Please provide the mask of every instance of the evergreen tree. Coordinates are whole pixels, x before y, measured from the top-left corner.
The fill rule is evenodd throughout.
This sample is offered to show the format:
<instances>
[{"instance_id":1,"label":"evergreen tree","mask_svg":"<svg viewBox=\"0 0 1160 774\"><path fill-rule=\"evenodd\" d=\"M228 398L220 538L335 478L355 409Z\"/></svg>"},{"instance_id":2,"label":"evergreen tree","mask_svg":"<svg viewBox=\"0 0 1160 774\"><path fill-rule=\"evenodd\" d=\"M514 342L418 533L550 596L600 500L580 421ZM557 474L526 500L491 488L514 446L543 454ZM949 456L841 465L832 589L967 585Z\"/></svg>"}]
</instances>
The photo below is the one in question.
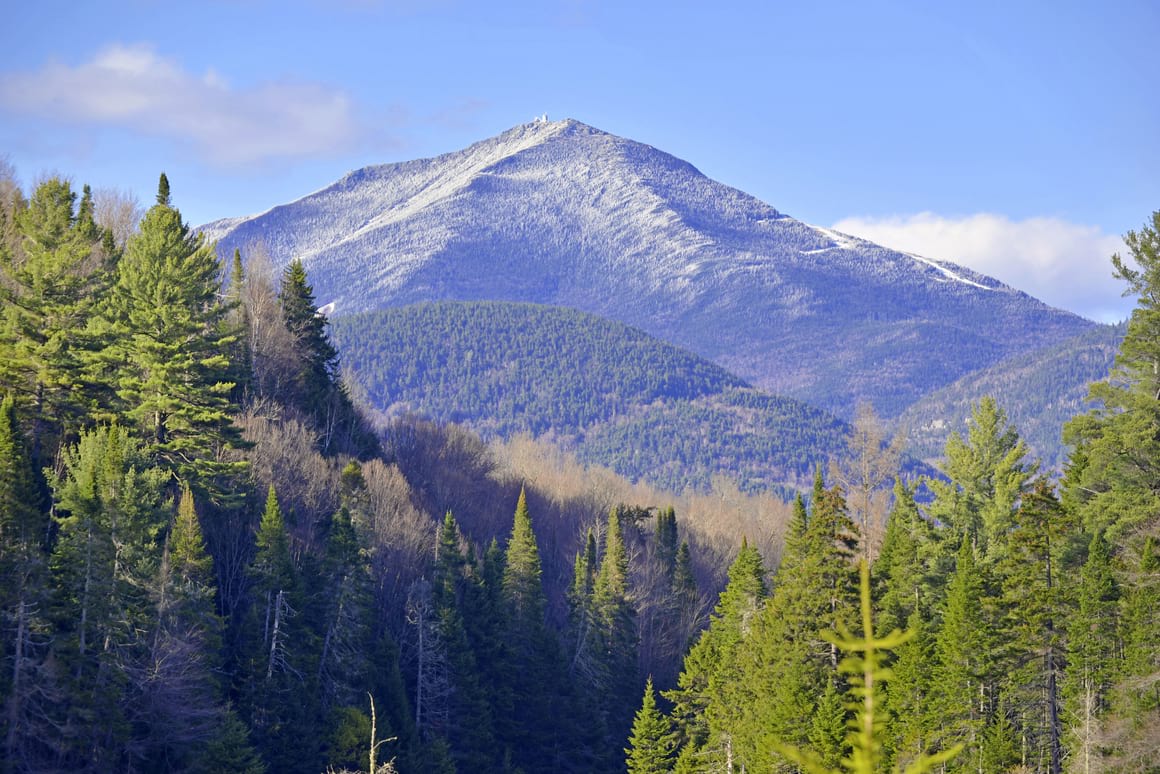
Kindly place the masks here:
<instances>
[{"instance_id":1,"label":"evergreen tree","mask_svg":"<svg viewBox=\"0 0 1160 774\"><path fill-rule=\"evenodd\" d=\"M38 186L26 208L18 213L16 226L22 237L18 252L0 260L0 298L4 301L0 329L0 388L15 396L31 422L30 451L37 469L48 465L62 439L79 428L100 392L86 377L84 365L95 346L85 327L108 284L108 275L90 228L91 212L75 213L75 195L67 181L52 177Z\"/></svg>"},{"instance_id":2,"label":"evergreen tree","mask_svg":"<svg viewBox=\"0 0 1160 774\"><path fill-rule=\"evenodd\" d=\"M1150 689L1160 675L1160 639L1147 614L1158 596L1156 572L1148 569L1155 539L1160 533L1160 445L1160 327L1160 211L1155 212L1139 231L1129 231L1124 240L1128 253L1112 255L1114 274L1126 284L1125 294L1137 299L1109 379L1091 384L1089 398L1095 409L1076 417L1065 428L1064 441L1074 446L1064 483L1064 500L1075 509L1088 533L1103 533L1110 544L1118 546L1124 557L1117 577L1125 607L1124 669L1113 695L1117 697L1106 723L1112 755L1126 769L1144 770L1142 762L1155 758L1155 750L1160 747L1155 692Z\"/></svg>"},{"instance_id":3,"label":"evergreen tree","mask_svg":"<svg viewBox=\"0 0 1160 774\"><path fill-rule=\"evenodd\" d=\"M271 484L256 538L256 552L250 567L250 576L254 593L246 673L240 675L249 721L258 748L269 766L278 771L308 771L319 767L320 740L311 722L317 717L316 693L312 693L305 679L313 674L307 656L311 652L310 634L302 618L305 608L300 589L299 573L290 551L290 541L275 490Z\"/></svg>"},{"instance_id":4,"label":"evergreen tree","mask_svg":"<svg viewBox=\"0 0 1160 774\"><path fill-rule=\"evenodd\" d=\"M631 692L636 690L637 641L634 609L629 599L628 576L628 560L618 508L613 508L609 514L605 534L605 545L592 596L595 625L589 632L594 639L592 649L596 660L595 681L591 687L601 699L600 704L604 724L613 744L627 732L626 722L634 702Z\"/></svg>"},{"instance_id":5,"label":"evergreen tree","mask_svg":"<svg viewBox=\"0 0 1160 774\"><path fill-rule=\"evenodd\" d=\"M889 518L880 554L874 564L875 578L879 599L879 622L883 630L889 631L900 627L916 609L927 615L932 604L939 584L937 535L933 526L920 514L912 489L897 481L894 490L894 505Z\"/></svg>"},{"instance_id":6,"label":"evergreen tree","mask_svg":"<svg viewBox=\"0 0 1160 774\"><path fill-rule=\"evenodd\" d=\"M3 703L3 758L33 771L55 751L46 747L55 737L36 720L44 715L53 687L41 669L48 632L43 616L43 605L46 596L43 547L48 533L48 516L42 511L27 444L18 424L13 400L6 396L0 403L0 609L3 640L0 652L4 658L5 669L0 674L0 699Z\"/></svg>"},{"instance_id":7,"label":"evergreen tree","mask_svg":"<svg viewBox=\"0 0 1160 774\"><path fill-rule=\"evenodd\" d=\"M152 595L157 614L146 657L134 678L133 726L146 729L139 743L148 767L155 770L192 767L211 750L213 741L222 728L224 712L223 688L218 679L221 669L220 650L222 623L215 610L212 561L205 551L193 495L185 486L169 531Z\"/></svg>"},{"instance_id":8,"label":"evergreen tree","mask_svg":"<svg viewBox=\"0 0 1160 774\"><path fill-rule=\"evenodd\" d=\"M451 756L459 769L481 772L497 765L491 712L480 676L476 658L467 634L462 607L468 596L467 587L471 581L467 575L469 563L460 548L460 533L453 515L447 512L439 532L435 570L434 596L439 625L439 636L444 648L450 686L447 723L444 729Z\"/></svg>"},{"instance_id":9,"label":"evergreen tree","mask_svg":"<svg viewBox=\"0 0 1160 774\"><path fill-rule=\"evenodd\" d=\"M906 630L911 637L897 647L892 670L893 679L884 687L883 706L890 719L883 742L885 756L902 770L930 751L932 741L941 722L940 718L931 706L931 680L936 664L936 656L928 625L918 609L913 609L907 620Z\"/></svg>"},{"instance_id":10,"label":"evergreen tree","mask_svg":"<svg viewBox=\"0 0 1160 774\"><path fill-rule=\"evenodd\" d=\"M113 425L84 432L76 445L63 450L64 474L52 482L57 537L50 560L54 594L52 610L56 631L53 654L66 669L70 679L62 741L66 741L77 762L86 761L99 766L115 766L129 740L132 707L129 679L139 673L152 642L146 633L155 631L159 624L150 590L156 591L159 554L158 539L166 521L161 505L162 480L157 471L145 469L137 445L129 440L123 430Z\"/></svg>"},{"instance_id":11,"label":"evergreen tree","mask_svg":"<svg viewBox=\"0 0 1160 774\"><path fill-rule=\"evenodd\" d=\"M1102 533L1095 533L1089 545L1086 560L1081 570L1078 592L1078 608L1068 622L1068 662L1065 677L1064 693L1068 714L1069 749L1079 771L1092 772L1101 758L1100 739L1101 720L1108 710L1110 695L1117 669L1120 646L1120 591L1113 572L1110 548Z\"/></svg>"},{"instance_id":12,"label":"evergreen tree","mask_svg":"<svg viewBox=\"0 0 1160 774\"><path fill-rule=\"evenodd\" d=\"M1032 752L1024 756L1038 770L1045 770L1058 774L1062 767L1062 757L1059 679L1063 663L1063 641L1062 624L1066 611L1066 600L1060 582L1063 547L1071 529L1069 520L1048 481L1040 480L1024 498L1016 514L1016 524L1009 537L1008 555L998 568L1003 575L1003 604L1007 612L1001 635L1009 667L1005 670L1006 696L1011 710L1019 717L1018 730Z\"/></svg>"},{"instance_id":13,"label":"evergreen tree","mask_svg":"<svg viewBox=\"0 0 1160 774\"><path fill-rule=\"evenodd\" d=\"M1027 449L1014 427L1009 424L1005 413L990 396L984 398L972 409L966 441L957 433L952 433L946 444L943 471L951 481L931 479L926 482L936 495L931 507L931 516L961 533L966 532L978 545L982 558L992 563L1005 551L1005 537L1012 529L1016 505L1034 471L1025 461Z\"/></svg>"},{"instance_id":14,"label":"evergreen tree","mask_svg":"<svg viewBox=\"0 0 1160 774\"><path fill-rule=\"evenodd\" d=\"M636 713L629 738L629 747L625 749L628 774L661 774L672 770L674 747L674 740L668 719L658 710L651 676L647 681L640 709Z\"/></svg>"},{"instance_id":15,"label":"evergreen tree","mask_svg":"<svg viewBox=\"0 0 1160 774\"><path fill-rule=\"evenodd\" d=\"M975 552L968 535L964 534L957 557L954 573L949 582L946 601L942 615L943 623L935 641L936 666L930 680L930 704L940 721L929 748L936 751L945 750L957 743L964 743L971 753L956 760L956 770L970 771L977 768L977 756L983 731L989 718L989 691L994 669L991 638L991 625L984 611L984 580L976 563Z\"/></svg>"},{"instance_id":16,"label":"evergreen tree","mask_svg":"<svg viewBox=\"0 0 1160 774\"><path fill-rule=\"evenodd\" d=\"M340 379L338 353L326 334L327 317L318 311L314 294L301 261L295 259L287 266L283 274L279 296L283 321L294 343L295 364L290 395L283 396L283 401L298 408L311 418L319 434L321 450L325 453L333 451L345 451L360 455L370 453L378 444L365 428Z\"/></svg>"},{"instance_id":17,"label":"evergreen tree","mask_svg":"<svg viewBox=\"0 0 1160 774\"><path fill-rule=\"evenodd\" d=\"M673 717L676 722L682 765L689 766L717 755L719 739L711 740L707 710L714 697L716 686L731 679L735 669L736 652L745 637L750 633L754 620L768 592L761 554L743 538L741 547L728 572L728 582L711 617L710 624L687 654L677 687L664 694L674 704Z\"/></svg>"},{"instance_id":18,"label":"evergreen tree","mask_svg":"<svg viewBox=\"0 0 1160 774\"><path fill-rule=\"evenodd\" d=\"M503 564L502 584L505 627L505 681L511 688L512 710L507 718L497 714L497 734L502 745L510 752L513 765L522 768L528 774L535 771L549 772L559 768L552 753L565 719L555 705L564 696L560 678L565 672L558 644L545 625L546 600L542 584L542 570L537 542L532 528L525 490L521 489Z\"/></svg>"},{"instance_id":19,"label":"evergreen tree","mask_svg":"<svg viewBox=\"0 0 1160 774\"><path fill-rule=\"evenodd\" d=\"M1152 536L1148 536L1140 547L1138 557L1128 558L1133 563L1127 576L1131 580L1123 597L1123 659L1122 670L1114 694L1112 711L1116 722L1111 724L1110 733L1113 744L1113 760L1124 769L1151 773L1160 771L1160 765L1155 754L1160 747L1160 694L1155 690L1160 672L1160 546Z\"/></svg>"},{"instance_id":20,"label":"evergreen tree","mask_svg":"<svg viewBox=\"0 0 1160 774\"><path fill-rule=\"evenodd\" d=\"M655 524L656 553L666 574L671 578L674 570L678 546L678 533L675 510L671 507L658 511Z\"/></svg>"},{"instance_id":21,"label":"evergreen tree","mask_svg":"<svg viewBox=\"0 0 1160 774\"><path fill-rule=\"evenodd\" d=\"M180 212L168 205L167 184L163 175L156 206L149 210L119 263L108 309L111 342L103 358L127 418L133 421L146 442L148 453L159 465L219 502L234 501L229 483L221 478L242 471L246 463L223 461L221 451L239 444L240 436L229 415L230 374L229 349L235 339L224 325L227 308L220 298L219 268L213 248L182 222Z\"/></svg>"},{"instance_id":22,"label":"evergreen tree","mask_svg":"<svg viewBox=\"0 0 1160 774\"><path fill-rule=\"evenodd\" d=\"M851 625L857 591L852 561L859 539L856 527L847 516L841 490L837 487L816 492L807 526L799 541L787 552L777 574L772 598L755 621L753 633L740 652L737 680L723 687L720 699L709 707L710 724L731 736L737 761L749 768L766 769L783 768L786 762L775 756L769 742L772 736L784 744L801 745L809 743L810 718L838 661L837 647L824 639L821 632Z\"/></svg>"}]
</instances>

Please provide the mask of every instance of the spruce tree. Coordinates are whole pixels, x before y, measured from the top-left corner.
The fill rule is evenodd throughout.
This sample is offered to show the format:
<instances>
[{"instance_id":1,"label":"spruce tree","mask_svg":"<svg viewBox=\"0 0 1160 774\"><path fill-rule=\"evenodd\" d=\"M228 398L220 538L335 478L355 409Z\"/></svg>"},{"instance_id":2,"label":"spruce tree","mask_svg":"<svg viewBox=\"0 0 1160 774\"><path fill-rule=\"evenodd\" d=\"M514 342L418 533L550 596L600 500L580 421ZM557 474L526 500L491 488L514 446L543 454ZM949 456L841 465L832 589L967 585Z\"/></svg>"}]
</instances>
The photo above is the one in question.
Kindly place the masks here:
<instances>
[{"instance_id":1,"label":"spruce tree","mask_svg":"<svg viewBox=\"0 0 1160 774\"><path fill-rule=\"evenodd\" d=\"M707 710L715 697L716 686L731 680L735 674L737 650L750 631L768 591L761 554L743 538L742 545L728 572L728 583L720 595L709 625L686 655L676 688L664 694L674 704L673 718L676 723L681 760L687 765L717 756L722 739L711 739Z\"/></svg>"},{"instance_id":2,"label":"spruce tree","mask_svg":"<svg viewBox=\"0 0 1160 774\"><path fill-rule=\"evenodd\" d=\"M1101 722L1107 711L1119 663L1120 637L1120 589L1113 572L1110 547L1102 533L1096 533L1091 539L1080 577L1077 608L1068 622L1068 661L1065 676L1064 695L1070 721L1067 726L1071 756L1080 771L1089 772L1098 767L1101 757Z\"/></svg>"},{"instance_id":3,"label":"spruce tree","mask_svg":"<svg viewBox=\"0 0 1160 774\"><path fill-rule=\"evenodd\" d=\"M976 767L978 752L983 730L989 718L988 691L993 674L993 660L990 623L983 607L985 592L984 581L976 562L975 552L968 535L964 534L957 557L954 573L949 582L942 618L942 626L935 640L935 668L930 679L930 705L941 721L930 744L930 750L942 751L958 743L965 744L971 754L962 756L956 761L956 769L972 770Z\"/></svg>"},{"instance_id":4,"label":"spruce tree","mask_svg":"<svg viewBox=\"0 0 1160 774\"><path fill-rule=\"evenodd\" d=\"M1068 603L1060 581L1063 575L1062 556L1072 529L1069 519L1048 482L1040 480L1024 498L1016 514L1016 523L1008 538L1007 555L997 568L1003 577L1002 601L1006 615L1001 627L1001 636L1006 654L1005 694L1011 711L1019 718L1018 732L1033 752L1024 756L1036 768L1058 774L1062 768L1062 721L1060 713L1060 677L1064 661L1063 621Z\"/></svg>"},{"instance_id":5,"label":"spruce tree","mask_svg":"<svg viewBox=\"0 0 1160 774\"><path fill-rule=\"evenodd\" d=\"M158 541L167 520L162 504L163 480L157 471L146 468L138 447L120 427L101 427L82 433L77 444L62 451L63 473L52 481L56 538L50 561L53 589L52 615L56 630L54 655L71 679L65 725L69 731L61 736L78 760L97 758L111 766L127 743L135 701L129 684L153 642L147 633L155 632L160 623L155 604L159 558Z\"/></svg>"},{"instance_id":6,"label":"spruce tree","mask_svg":"<svg viewBox=\"0 0 1160 774\"><path fill-rule=\"evenodd\" d=\"M661 774L672 770L674 747L674 741L669 720L657 709L655 692L651 676L647 679L641 706L635 715L629 740L629 747L625 749L628 774Z\"/></svg>"}]
</instances>

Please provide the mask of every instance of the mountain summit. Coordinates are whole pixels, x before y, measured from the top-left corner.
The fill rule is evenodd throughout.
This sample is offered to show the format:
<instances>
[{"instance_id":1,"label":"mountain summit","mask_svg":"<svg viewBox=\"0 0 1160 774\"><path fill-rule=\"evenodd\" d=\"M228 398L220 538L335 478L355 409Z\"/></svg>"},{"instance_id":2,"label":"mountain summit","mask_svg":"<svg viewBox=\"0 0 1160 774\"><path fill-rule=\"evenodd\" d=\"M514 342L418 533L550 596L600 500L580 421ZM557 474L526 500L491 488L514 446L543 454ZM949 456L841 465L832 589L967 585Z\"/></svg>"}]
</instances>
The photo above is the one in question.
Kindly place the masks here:
<instances>
[{"instance_id":1,"label":"mountain summit","mask_svg":"<svg viewBox=\"0 0 1160 774\"><path fill-rule=\"evenodd\" d=\"M567 306L625 322L711 359L760 387L797 397L848 416L858 400L870 400L883 415L894 416L922 395L1003 357L1058 343L1093 324L963 267L896 251L793 219L749 195L704 176L690 164L657 149L569 120L523 124L465 149L433 158L361 168L321 191L253 217L219 221L202 227L224 256L262 244L278 266L298 257L306 266L320 302L335 302L337 314L436 300L503 300Z\"/></svg>"}]
</instances>

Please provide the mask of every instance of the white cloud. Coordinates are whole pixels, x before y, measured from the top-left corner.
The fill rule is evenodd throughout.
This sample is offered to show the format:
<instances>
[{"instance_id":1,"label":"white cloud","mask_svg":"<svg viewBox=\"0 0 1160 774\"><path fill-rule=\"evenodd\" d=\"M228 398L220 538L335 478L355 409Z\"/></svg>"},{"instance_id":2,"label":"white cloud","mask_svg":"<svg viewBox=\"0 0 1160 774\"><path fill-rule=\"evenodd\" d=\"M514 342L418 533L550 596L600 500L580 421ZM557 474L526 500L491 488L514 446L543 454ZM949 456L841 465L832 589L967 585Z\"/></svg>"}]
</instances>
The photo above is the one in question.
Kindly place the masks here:
<instances>
[{"instance_id":1,"label":"white cloud","mask_svg":"<svg viewBox=\"0 0 1160 774\"><path fill-rule=\"evenodd\" d=\"M957 263L998 279L1049 304L1075 312L1089 318L1109 322L1127 318L1134 300L1120 297L1126 285L1112 277L1111 254L1125 251L1121 237L1104 233L1099 227L1072 223L1057 218L1037 217L1015 222L1005 216L985 213L955 218L928 213L880 218L850 217L835 223L832 228L899 250Z\"/></svg>"},{"instance_id":2,"label":"white cloud","mask_svg":"<svg viewBox=\"0 0 1160 774\"><path fill-rule=\"evenodd\" d=\"M74 67L52 62L36 72L0 75L0 105L16 111L84 124L93 123L114 125L191 144L210 161L223 165L253 163L288 157L327 155L351 149L363 142L367 136L350 98L342 92L319 84L288 81L267 82L244 88L233 88L221 74L211 70L199 75L189 72L172 60L161 57L151 47L114 45L99 52L92 60Z\"/></svg>"}]
</instances>

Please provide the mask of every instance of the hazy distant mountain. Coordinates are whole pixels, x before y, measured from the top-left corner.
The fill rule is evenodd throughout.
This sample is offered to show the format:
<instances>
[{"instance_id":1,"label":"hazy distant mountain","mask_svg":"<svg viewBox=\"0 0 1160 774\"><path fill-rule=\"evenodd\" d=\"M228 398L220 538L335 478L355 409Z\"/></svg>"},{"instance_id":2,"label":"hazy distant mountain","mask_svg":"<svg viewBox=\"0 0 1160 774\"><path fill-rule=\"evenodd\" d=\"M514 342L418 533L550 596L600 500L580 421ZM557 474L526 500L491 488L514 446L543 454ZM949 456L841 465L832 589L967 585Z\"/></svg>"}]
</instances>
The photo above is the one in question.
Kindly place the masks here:
<instances>
[{"instance_id":1,"label":"hazy distant mountain","mask_svg":"<svg viewBox=\"0 0 1160 774\"><path fill-rule=\"evenodd\" d=\"M815 466L844 451L847 427L832 415L796 400L762 394L716 365L628 326L566 308L495 302L443 302L349 315L333 320L332 335L370 403L387 416L416 413L438 421L460 421L487 436L509 437L520 432L549 437L584 461L605 465L634 480L643 479L668 490L708 489L714 475L727 475L745 489L782 492L808 487Z\"/></svg>"},{"instance_id":2,"label":"hazy distant mountain","mask_svg":"<svg viewBox=\"0 0 1160 774\"><path fill-rule=\"evenodd\" d=\"M942 456L946 440L952 431L964 432L972 407L986 394L995 397L1028 445L1032 454L1048 469L1058 468L1065 462L1060 430L1067 420L1090 407L1086 400L1089 383L1107 378L1126 330L1126 322L1115 325L1099 325L1063 343L1037 351L1013 356L967 376L925 397L908 408L897 421L907 432L910 452L917 457L932 463Z\"/></svg>"},{"instance_id":3,"label":"hazy distant mountain","mask_svg":"<svg viewBox=\"0 0 1160 774\"><path fill-rule=\"evenodd\" d=\"M1007 356L1062 342L1094 324L962 267L898 252L792 219L751 196L705 177L689 164L646 145L614 136L572 120L522 125L465 149L430 159L363 168L320 191L257 216L216 222L204 227L224 256L262 242L278 265L298 256L304 261L320 303L335 302L337 315L431 300L510 300L569 306L628 323L710 359L760 387L849 415L857 399L870 399L883 415L893 416L925 394Z\"/></svg>"}]
</instances>

